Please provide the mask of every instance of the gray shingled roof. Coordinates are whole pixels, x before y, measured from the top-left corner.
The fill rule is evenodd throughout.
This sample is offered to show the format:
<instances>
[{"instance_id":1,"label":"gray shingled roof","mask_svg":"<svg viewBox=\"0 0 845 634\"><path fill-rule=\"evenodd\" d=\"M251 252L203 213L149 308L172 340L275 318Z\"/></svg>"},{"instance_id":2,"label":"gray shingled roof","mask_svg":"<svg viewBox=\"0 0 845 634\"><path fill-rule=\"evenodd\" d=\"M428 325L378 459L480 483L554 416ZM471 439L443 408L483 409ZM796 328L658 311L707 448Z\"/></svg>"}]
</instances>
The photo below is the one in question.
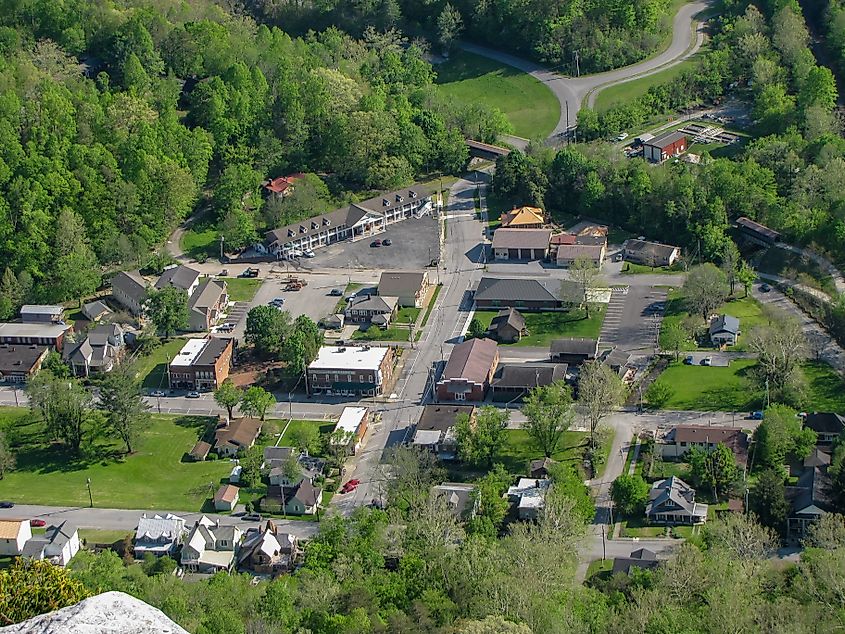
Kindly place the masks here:
<instances>
[{"instance_id":1,"label":"gray shingled roof","mask_svg":"<svg viewBox=\"0 0 845 634\"><path fill-rule=\"evenodd\" d=\"M567 280L519 278L500 278L484 276L480 281L475 294L476 301L487 301L495 300L506 301L547 301L578 302L583 299L583 293L577 283Z\"/></svg>"},{"instance_id":2,"label":"gray shingled roof","mask_svg":"<svg viewBox=\"0 0 845 634\"><path fill-rule=\"evenodd\" d=\"M140 275L139 271L122 271L116 274L111 280L112 288L118 288L129 297L139 303L146 297L148 285L145 279Z\"/></svg>"},{"instance_id":3,"label":"gray shingled roof","mask_svg":"<svg viewBox=\"0 0 845 634\"><path fill-rule=\"evenodd\" d=\"M189 289L200 276L200 272L187 266L180 265L165 270L155 284L155 288L159 290L171 286L184 290Z\"/></svg>"},{"instance_id":4,"label":"gray shingled roof","mask_svg":"<svg viewBox=\"0 0 845 634\"><path fill-rule=\"evenodd\" d=\"M735 335L739 333L740 329L740 320L737 318L730 315L723 314L713 319L710 324L709 329L710 336L722 332L727 332Z\"/></svg>"},{"instance_id":5,"label":"gray shingled roof","mask_svg":"<svg viewBox=\"0 0 845 634\"><path fill-rule=\"evenodd\" d=\"M511 388L529 389L537 385L543 386L559 381L565 380L568 365L564 363L521 363L519 364L504 364L500 365L491 383L494 389Z\"/></svg>"}]
</instances>

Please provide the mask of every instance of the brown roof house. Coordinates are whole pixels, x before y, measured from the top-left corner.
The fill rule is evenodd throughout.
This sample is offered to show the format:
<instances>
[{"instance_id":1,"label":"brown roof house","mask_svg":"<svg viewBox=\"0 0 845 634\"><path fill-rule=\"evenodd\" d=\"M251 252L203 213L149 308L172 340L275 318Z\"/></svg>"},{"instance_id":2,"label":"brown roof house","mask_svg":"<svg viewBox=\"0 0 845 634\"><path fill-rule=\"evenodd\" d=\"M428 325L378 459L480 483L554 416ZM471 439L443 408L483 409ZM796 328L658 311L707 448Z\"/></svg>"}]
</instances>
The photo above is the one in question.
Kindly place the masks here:
<instances>
[{"instance_id":1,"label":"brown roof house","mask_svg":"<svg viewBox=\"0 0 845 634\"><path fill-rule=\"evenodd\" d=\"M275 575L290 571L293 567L300 552L298 540L296 536L279 531L276 525L272 520L268 520L264 528L251 528L246 532L237 556L237 565L239 569L246 570L259 574L265 574Z\"/></svg>"},{"instance_id":2,"label":"brown roof house","mask_svg":"<svg viewBox=\"0 0 845 634\"><path fill-rule=\"evenodd\" d=\"M318 511L318 507L322 503L323 491L309 480L305 478L297 484L291 487L269 485L265 498L261 498L260 507L267 512L282 513L293 515L315 515Z\"/></svg>"},{"instance_id":3,"label":"brown roof house","mask_svg":"<svg viewBox=\"0 0 845 634\"><path fill-rule=\"evenodd\" d=\"M149 285L138 270L117 273L111 280L112 290L112 295L115 301L134 315L140 314L148 297L149 289Z\"/></svg>"},{"instance_id":4,"label":"brown roof house","mask_svg":"<svg viewBox=\"0 0 845 634\"><path fill-rule=\"evenodd\" d=\"M439 400L482 401L498 364L499 356L496 342L489 339L471 339L455 346L445 367L441 378L436 387L437 395Z\"/></svg>"},{"instance_id":5,"label":"brown roof house","mask_svg":"<svg viewBox=\"0 0 845 634\"><path fill-rule=\"evenodd\" d=\"M409 271L403 272L386 272L382 273L378 286L378 296L397 297L399 306L421 308L423 304L430 285L428 273L424 271L420 272Z\"/></svg>"},{"instance_id":6,"label":"brown roof house","mask_svg":"<svg viewBox=\"0 0 845 634\"><path fill-rule=\"evenodd\" d=\"M0 522L0 555L5 555L16 556L21 554L27 541L31 539L32 535L30 525L28 520L11 519L2 519Z\"/></svg>"},{"instance_id":7,"label":"brown roof house","mask_svg":"<svg viewBox=\"0 0 845 634\"><path fill-rule=\"evenodd\" d=\"M423 411L416 425L412 443L414 447L431 450L440 460L453 460L457 454L457 442L454 429L459 417L466 416L472 421L475 410L474 406L466 405L431 404L424 406Z\"/></svg>"},{"instance_id":8,"label":"brown roof house","mask_svg":"<svg viewBox=\"0 0 845 634\"><path fill-rule=\"evenodd\" d=\"M548 257L552 229L529 229L499 228L494 232L492 248L495 260L544 260Z\"/></svg>"},{"instance_id":9,"label":"brown roof house","mask_svg":"<svg viewBox=\"0 0 845 634\"><path fill-rule=\"evenodd\" d=\"M224 416L220 416L215 432L214 449L220 457L235 457L241 449L246 450L253 446L261 432L263 423L260 419L249 417L236 418L230 421Z\"/></svg>"},{"instance_id":10,"label":"brown roof house","mask_svg":"<svg viewBox=\"0 0 845 634\"><path fill-rule=\"evenodd\" d=\"M531 229L539 229L544 227L545 223L545 216L544 211L536 207L524 206L501 214L500 219L501 227L506 228Z\"/></svg>"},{"instance_id":11,"label":"brown roof house","mask_svg":"<svg viewBox=\"0 0 845 634\"><path fill-rule=\"evenodd\" d=\"M665 458L681 458L693 447L708 451L712 451L718 444L723 444L732 450L738 463L743 466L747 465L749 444L748 435L742 429L729 427L714 427L699 425L679 425L669 430L660 446L661 455Z\"/></svg>"},{"instance_id":12,"label":"brown roof house","mask_svg":"<svg viewBox=\"0 0 845 634\"><path fill-rule=\"evenodd\" d=\"M527 334L525 319L516 309L510 307L505 309L500 310L496 316L492 319L487 331L489 337L501 343L515 343L519 341L523 335Z\"/></svg>"},{"instance_id":13,"label":"brown roof house","mask_svg":"<svg viewBox=\"0 0 845 634\"><path fill-rule=\"evenodd\" d=\"M189 339L177 355L168 365L168 380L170 389L205 390L212 390L218 388L228 376L231 367L234 346L232 338L216 337Z\"/></svg>"},{"instance_id":14,"label":"brown roof house","mask_svg":"<svg viewBox=\"0 0 845 634\"><path fill-rule=\"evenodd\" d=\"M238 487L228 484L224 484L216 492L213 499L213 503L216 510L221 511L232 511L238 503L239 495L239 491Z\"/></svg>"},{"instance_id":15,"label":"brown roof house","mask_svg":"<svg viewBox=\"0 0 845 634\"><path fill-rule=\"evenodd\" d=\"M550 345L550 357L552 361L574 365L580 364L595 359L598 352L598 340L587 338L564 338L553 340Z\"/></svg>"},{"instance_id":16,"label":"brown roof house","mask_svg":"<svg viewBox=\"0 0 845 634\"><path fill-rule=\"evenodd\" d=\"M0 349L0 380L6 383L18 384L26 382L39 371L50 350L49 346L27 345L17 345L1 344Z\"/></svg>"}]
</instances>

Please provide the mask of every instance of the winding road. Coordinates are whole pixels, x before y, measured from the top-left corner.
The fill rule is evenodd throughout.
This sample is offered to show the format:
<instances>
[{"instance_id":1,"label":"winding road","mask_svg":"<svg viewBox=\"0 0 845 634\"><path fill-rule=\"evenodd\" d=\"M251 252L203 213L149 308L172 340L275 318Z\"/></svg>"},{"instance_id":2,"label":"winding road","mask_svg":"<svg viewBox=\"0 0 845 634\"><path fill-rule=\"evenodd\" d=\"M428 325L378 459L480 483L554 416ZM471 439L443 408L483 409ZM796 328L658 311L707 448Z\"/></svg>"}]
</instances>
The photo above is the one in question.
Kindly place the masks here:
<instances>
[{"instance_id":1,"label":"winding road","mask_svg":"<svg viewBox=\"0 0 845 634\"><path fill-rule=\"evenodd\" d=\"M469 43L461 43L461 48L471 53L486 57L528 73L548 87L559 100L561 111L559 122L548 138L559 137L575 125L578 112L585 101L592 106L598 93L606 87L645 77L680 63L698 51L704 40L704 22L697 20L697 16L710 7L710 0L699 0L682 6L674 18L672 43L662 53L638 63L603 73L576 77L567 77L537 63L495 50Z\"/></svg>"}]
</instances>

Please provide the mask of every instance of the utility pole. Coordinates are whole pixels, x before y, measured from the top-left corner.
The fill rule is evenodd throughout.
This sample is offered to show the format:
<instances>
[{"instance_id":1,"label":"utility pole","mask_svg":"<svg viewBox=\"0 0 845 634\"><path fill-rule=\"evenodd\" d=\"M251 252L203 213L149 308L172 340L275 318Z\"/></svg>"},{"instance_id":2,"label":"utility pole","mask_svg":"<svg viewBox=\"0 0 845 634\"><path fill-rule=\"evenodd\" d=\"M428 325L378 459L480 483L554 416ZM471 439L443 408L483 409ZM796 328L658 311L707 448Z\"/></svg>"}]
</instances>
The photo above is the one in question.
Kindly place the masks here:
<instances>
[{"instance_id":1,"label":"utility pole","mask_svg":"<svg viewBox=\"0 0 845 634\"><path fill-rule=\"evenodd\" d=\"M90 478L86 478L86 483L89 496L89 499L90 507L93 508L93 500L91 488L91 482Z\"/></svg>"},{"instance_id":2,"label":"utility pole","mask_svg":"<svg viewBox=\"0 0 845 634\"><path fill-rule=\"evenodd\" d=\"M224 259L224 242L225 238L221 233L220 240L220 257L221 263Z\"/></svg>"},{"instance_id":3,"label":"utility pole","mask_svg":"<svg viewBox=\"0 0 845 634\"><path fill-rule=\"evenodd\" d=\"M574 57L576 69L576 77L580 77L580 60L579 51L575 50L577 51L574 51Z\"/></svg>"},{"instance_id":4,"label":"utility pole","mask_svg":"<svg viewBox=\"0 0 845 634\"><path fill-rule=\"evenodd\" d=\"M568 100L565 101L566 115L566 128L565 135L567 146L569 143L570 126L569 111L569 105Z\"/></svg>"}]
</instances>

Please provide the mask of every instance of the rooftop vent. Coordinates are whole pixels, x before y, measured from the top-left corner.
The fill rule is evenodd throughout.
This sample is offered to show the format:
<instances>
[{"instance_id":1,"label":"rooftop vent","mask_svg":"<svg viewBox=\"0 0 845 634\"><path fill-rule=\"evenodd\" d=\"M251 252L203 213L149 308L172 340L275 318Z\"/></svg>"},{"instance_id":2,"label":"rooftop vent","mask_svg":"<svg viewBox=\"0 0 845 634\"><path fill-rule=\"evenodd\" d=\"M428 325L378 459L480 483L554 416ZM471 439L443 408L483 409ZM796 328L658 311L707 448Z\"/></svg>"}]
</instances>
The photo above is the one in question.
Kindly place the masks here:
<instances>
[{"instance_id":1,"label":"rooftop vent","mask_svg":"<svg viewBox=\"0 0 845 634\"><path fill-rule=\"evenodd\" d=\"M288 233L288 237L292 237L296 234L295 233L292 229L289 229L287 233Z\"/></svg>"},{"instance_id":2,"label":"rooftop vent","mask_svg":"<svg viewBox=\"0 0 845 634\"><path fill-rule=\"evenodd\" d=\"M327 218L323 218L322 222L323 226L330 226L331 224L331 220Z\"/></svg>"},{"instance_id":3,"label":"rooftop vent","mask_svg":"<svg viewBox=\"0 0 845 634\"><path fill-rule=\"evenodd\" d=\"M403 200L403 198L401 194L396 194L395 198L396 200L396 202L402 202Z\"/></svg>"},{"instance_id":4,"label":"rooftop vent","mask_svg":"<svg viewBox=\"0 0 845 634\"><path fill-rule=\"evenodd\" d=\"M319 225L315 222L312 221L311 225L311 229L313 230L317 229Z\"/></svg>"},{"instance_id":5,"label":"rooftop vent","mask_svg":"<svg viewBox=\"0 0 845 634\"><path fill-rule=\"evenodd\" d=\"M382 202L383 206L390 206L391 203L390 202L387 198L384 198Z\"/></svg>"},{"instance_id":6,"label":"rooftop vent","mask_svg":"<svg viewBox=\"0 0 845 634\"><path fill-rule=\"evenodd\" d=\"M417 198L417 194L415 191L411 190L409 190L409 194L410 198Z\"/></svg>"},{"instance_id":7,"label":"rooftop vent","mask_svg":"<svg viewBox=\"0 0 845 634\"><path fill-rule=\"evenodd\" d=\"M306 233L307 231L306 227L302 225L300 225L299 229L300 233Z\"/></svg>"}]
</instances>

